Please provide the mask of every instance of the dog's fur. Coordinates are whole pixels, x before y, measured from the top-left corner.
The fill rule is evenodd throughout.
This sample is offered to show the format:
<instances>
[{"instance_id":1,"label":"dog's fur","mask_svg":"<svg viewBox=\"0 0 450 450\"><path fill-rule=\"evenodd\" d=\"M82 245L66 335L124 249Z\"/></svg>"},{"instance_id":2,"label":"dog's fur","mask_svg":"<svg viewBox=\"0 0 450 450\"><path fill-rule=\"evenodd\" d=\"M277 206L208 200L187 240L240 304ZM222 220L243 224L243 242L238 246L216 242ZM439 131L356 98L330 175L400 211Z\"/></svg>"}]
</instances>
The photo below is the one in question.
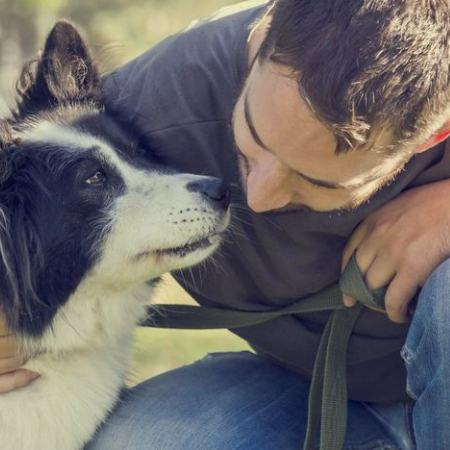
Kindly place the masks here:
<instances>
[{"instance_id":1,"label":"dog's fur","mask_svg":"<svg viewBox=\"0 0 450 450\"><path fill-rule=\"evenodd\" d=\"M26 387L0 396L0 450L68 450L82 448L115 404L125 376L133 328L145 314L145 306L153 288L151 282L164 273L199 263L217 248L229 219L227 190L214 178L176 173L167 169L145 149L145 159L138 142L120 122L105 112L101 100L101 80L90 53L75 27L60 20L49 34L44 51L34 70L26 67L18 84L20 94L16 109L9 118L0 120L0 311L19 343L20 351L28 360L24 367L41 374L39 378Z\"/></svg>"}]
</instances>

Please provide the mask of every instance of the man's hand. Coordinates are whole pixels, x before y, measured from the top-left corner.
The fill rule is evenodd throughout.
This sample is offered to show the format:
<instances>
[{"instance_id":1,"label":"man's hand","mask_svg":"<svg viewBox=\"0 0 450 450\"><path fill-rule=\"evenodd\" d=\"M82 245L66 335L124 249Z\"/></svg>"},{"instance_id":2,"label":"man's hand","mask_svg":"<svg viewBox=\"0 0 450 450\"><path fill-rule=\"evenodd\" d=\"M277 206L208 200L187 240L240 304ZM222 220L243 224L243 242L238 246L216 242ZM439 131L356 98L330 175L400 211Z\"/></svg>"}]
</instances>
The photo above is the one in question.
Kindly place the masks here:
<instances>
[{"instance_id":1,"label":"man's hand","mask_svg":"<svg viewBox=\"0 0 450 450\"><path fill-rule=\"evenodd\" d=\"M409 321L408 305L419 288L423 286L430 273L450 256L450 180L446 180L408 190L370 215L356 228L343 253L342 270L356 249L356 261L369 289L375 289L389 285L385 298L386 312L392 321L400 323ZM352 306L357 302L344 294L344 303L348 306Z\"/></svg>"},{"instance_id":2,"label":"man's hand","mask_svg":"<svg viewBox=\"0 0 450 450\"><path fill-rule=\"evenodd\" d=\"M0 315L0 395L20 388L26 386L39 376L39 375L28 370L19 368L24 362L18 353L17 342L13 335L8 330L2 317Z\"/></svg>"}]
</instances>

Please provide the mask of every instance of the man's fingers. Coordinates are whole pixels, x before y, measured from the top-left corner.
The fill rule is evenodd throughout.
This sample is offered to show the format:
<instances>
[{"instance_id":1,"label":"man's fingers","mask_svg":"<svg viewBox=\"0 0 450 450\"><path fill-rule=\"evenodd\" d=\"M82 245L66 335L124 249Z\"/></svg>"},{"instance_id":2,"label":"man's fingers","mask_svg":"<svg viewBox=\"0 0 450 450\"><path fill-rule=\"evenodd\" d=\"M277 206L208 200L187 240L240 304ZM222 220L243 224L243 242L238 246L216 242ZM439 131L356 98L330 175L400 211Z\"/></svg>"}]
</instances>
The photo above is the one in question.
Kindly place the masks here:
<instances>
[{"instance_id":1,"label":"man's fingers","mask_svg":"<svg viewBox=\"0 0 450 450\"><path fill-rule=\"evenodd\" d=\"M6 357L9 357L13 355L17 354L18 350L17 341L12 335L10 335L6 337L0 337L0 360ZM0 372L1 374L1 369Z\"/></svg>"},{"instance_id":2,"label":"man's fingers","mask_svg":"<svg viewBox=\"0 0 450 450\"><path fill-rule=\"evenodd\" d=\"M38 374L26 369L19 369L26 362L18 353L18 348L17 341L8 328L2 315L0 313L0 395L19 389L26 386L39 376Z\"/></svg>"},{"instance_id":3,"label":"man's fingers","mask_svg":"<svg viewBox=\"0 0 450 450\"><path fill-rule=\"evenodd\" d=\"M343 302L347 307L351 307L355 306L357 302L351 297L345 294L343 294Z\"/></svg>"},{"instance_id":4,"label":"man's fingers","mask_svg":"<svg viewBox=\"0 0 450 450\"><path fill-rule=\"evenodd\" d=\"M361 272L365 274L364 275L365 284L369 290L375 290L388 285L393 280L396 275L396 269L394 265L391 260L384 258L380 255L378 255L367 270Z\"/></svg>"},{"instance_id":5,"label":"man's fingers","mask_svg":"<svg viewBox=\"0 0 450 450\"><path fill-rule=\"evenodd\" d=\"M4 394L26 386L39 376L39 375L26 369L19 369L19 370L1 375L0 376L0 394Z\"/></svg>"},{"instance_id":6,"label":"man's fingers","mask_svg":"<svg viewBox=\"0 0 450 450\"><path fill-rule=\"evenodd\" d=\"M20 368L23 364L21 360L19 355L13 355L8 357L4 357L0 359L0 376L7 373L12 372Z\"/></svg>"},{"instance_id":7,"label":"man's fingers","mask_svg":"<svg viewBox=\"0 0 450 450\"><path fill-rule=\"evenodd\" d=\"M366 222L362 222L354 231L350 237L343 251L343 254L341 266L342 271L343 271L353 253L360 245L364 240L366 236L368 226Z\"/></svg>"},{"instance_id":8,"label":"man's fingers","mask_svg":"<svg viewBox=\"0 0 450 450\"><path fill-rule=\"evenodd\" d=\"M418 285L412 282L411 281L410 277L400 276L398 275L391 281L385 298L386 310L389 317L393 322L400 323L406 323L410 321L410 313L408 307L411 301L414 297L418 289Z\"/></svg>"},{"instance_id":9,"label":"man's fingers","mask_svg":"<svg viewBox=\"0 0 450 450\"><path fill-rule=\"evenodd\" d=\"M359 227L354 233L351 237L344 250L341 261L341 273L343 273L353 253L356 249L361 239L363 238L365 231L363 227ZM352 307L356 305L357 301L344 293L342 297L344 305L348 307Z\"/></svg>"}]
</instances>

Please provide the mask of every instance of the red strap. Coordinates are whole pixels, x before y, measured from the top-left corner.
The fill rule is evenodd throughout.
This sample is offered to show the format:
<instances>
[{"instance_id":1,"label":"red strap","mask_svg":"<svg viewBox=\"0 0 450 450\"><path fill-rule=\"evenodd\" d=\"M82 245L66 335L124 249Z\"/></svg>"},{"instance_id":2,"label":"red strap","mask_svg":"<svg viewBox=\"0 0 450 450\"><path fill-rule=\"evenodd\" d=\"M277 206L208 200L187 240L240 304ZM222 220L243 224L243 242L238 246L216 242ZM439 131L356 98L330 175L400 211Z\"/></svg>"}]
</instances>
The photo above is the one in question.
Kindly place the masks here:
<instances>
[{"instance_id":1,"label":"red strap","mask_svg":"<svg viewBox=\"0 0 450 450\"><path fill-rule=\"evenodd\" d=\"M450 136L450 129L448 129L446 130L441 132L434 136L434 142L437 143L438 143L446 139Z\"/></svg>"}]
</instances>

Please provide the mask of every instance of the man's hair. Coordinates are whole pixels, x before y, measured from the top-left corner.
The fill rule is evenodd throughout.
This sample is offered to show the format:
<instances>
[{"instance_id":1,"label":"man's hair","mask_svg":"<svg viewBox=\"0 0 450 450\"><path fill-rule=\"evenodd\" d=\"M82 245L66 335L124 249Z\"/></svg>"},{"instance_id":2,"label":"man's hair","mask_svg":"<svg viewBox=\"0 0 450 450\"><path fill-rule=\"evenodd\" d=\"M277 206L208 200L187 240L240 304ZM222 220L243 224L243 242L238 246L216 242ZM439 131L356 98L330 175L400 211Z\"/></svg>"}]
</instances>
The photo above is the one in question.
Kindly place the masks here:
<instances>
[{"instance_id":1,"label":"man's hair","mask_svg":"<svg viewBox=\"0 0 450 450\"><path fill-rule=\"evenodd\" d=\"M275 0L270 28L259 53L260 61L268 60L291 68L298 82L300 92L315 114L336 136L336 154L356 149L367 143L375 130L388 129L393 135L392 145L383 151L390 154L405 144L428 139L450 116L450 77L450 2L446 0Z\"/></svg>"}]
</instances>

